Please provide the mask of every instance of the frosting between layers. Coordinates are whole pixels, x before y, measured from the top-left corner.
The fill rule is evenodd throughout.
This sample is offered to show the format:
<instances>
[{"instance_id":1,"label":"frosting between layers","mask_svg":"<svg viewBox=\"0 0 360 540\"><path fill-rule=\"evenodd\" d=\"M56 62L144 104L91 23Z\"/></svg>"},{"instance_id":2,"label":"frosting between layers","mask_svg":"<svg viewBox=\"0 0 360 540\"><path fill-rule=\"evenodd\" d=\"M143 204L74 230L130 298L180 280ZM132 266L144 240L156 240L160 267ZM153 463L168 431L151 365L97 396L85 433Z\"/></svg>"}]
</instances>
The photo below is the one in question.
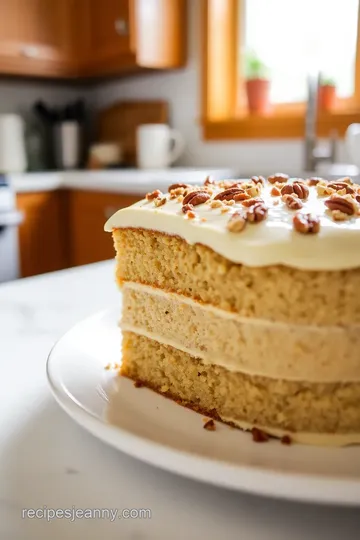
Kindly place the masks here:
<instances>
[{"instance_id":1,"label":"frosting between layers","mask_svg":"<svg viewBox=\"0 0 360 540\"><path fill-rule=\"evenodd\" d=\"M125 282L123 287L124 297L124 307L121 328L182 351L196 358L200 358L205 364L223 367L229 371L245 373L251 376L258 376L287 381L304 381L312 383L348 383L360 381L360 366L357 353L360 343L359 328L354 326L344 327L340 326L320 327L272 322L259 319L241 317L216 307L198 302L175 293L171 293L149 286L133 282ZM158 325L159 318L165 311L169 318ZM136 293L136 297L131 296L132 290Z\"/></svg>"},{"instance_id":2,"label":"frosting between layers","mask_svg":"<svg viewBox=\"0 0 360 540\"><path fill-rule=\"evenodd\" d=\"M300 212L316 214L320 218L321 226L319 234L304 235L294 231L292 222L295 212L288 209L285 203L278 197L270 196L271 185L266 185L260 195L268 208L268 218L260 223L248 224L244 230L238 233L229 232L226 227L231 215L242 207L241 203L236 203L225 213L221 213L221 208L211 208L209 204L201 204L195 207L196 219L190 219L183 213L181 203L166 194L166 204L156 207L153 201L143 200L130 207L118 211L105 223L105 230L109 232L119 228L135 228L151 230L181 237L190 244L203 244L233 262L255 267L280 264L304 270L340 270L360 267L360 217L349 217L346 221L335 222L329 214L324 203L327 197L319 198L315 187L309 187L309 198ZM214 194L221 189L214 188Z\"/></svg>"}]
</instances>

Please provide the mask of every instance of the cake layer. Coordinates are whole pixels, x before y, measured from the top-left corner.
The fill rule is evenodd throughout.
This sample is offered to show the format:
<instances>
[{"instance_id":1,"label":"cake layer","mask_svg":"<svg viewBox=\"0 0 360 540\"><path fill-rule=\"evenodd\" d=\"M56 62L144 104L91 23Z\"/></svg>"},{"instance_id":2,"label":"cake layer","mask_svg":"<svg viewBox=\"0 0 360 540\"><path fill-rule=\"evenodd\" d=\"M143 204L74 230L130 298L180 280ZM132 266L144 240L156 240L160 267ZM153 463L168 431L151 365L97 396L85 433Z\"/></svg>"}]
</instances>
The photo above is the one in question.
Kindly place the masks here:
<instances>
[{"instance_id":1,"label":"cake layer","mask_svg":"<svg viewBox=\"0 0 360 540\"><path fill-rule=\"evenodd\" d=\"M317 187L302 182L297 184L289 179L285 188L285 193L296 193L295 206L290 209L285 200L274 195L272 183L260 183L232 180L225 185L220 183L195 187L185 186L186 194L199 189L204 195L199 201L184 199L182 194L178 199L175 193L163 194L158 192L128 208L121 210L109 219L105 226L107 231L119 228L141 228L179 236L191 244L203 244L231 261L253 267L267 266L280 264L305 270L336 270L360 267L360 255L359 244L360 232L359 205L356 196L358 186L342 182L320 188L329 194L339 190L338 198L329 204L325 197L318 194ZM244 211L243 201L250 197L259 197L267 212L253 223L234 232L228 231L229 217L236 213ZM300 209L299 214L314 215L319 225L315 234L301 234L294 229L293 220L295 213L293 208ZM188 201L194 212L189 218L183 207ZM333 215L330 208L342 210L345 215ZM222 201L231 202L231 208L223 206ZM343 193L352 193L348 199L343 197ZM285 184L279 184L277 195Z\"/></svg>"},{"instance_id":2,"label":"cake layer","mask_svg":"<svg viewBox=\"0 0 360 540\"><path fill-rule=\"evenodd\" d=\"M200 360L174 348L130 332L124 332L123 341L123 361L121 369L122 374L142 383L202 413L247 427L260 426L266 431L277 434L290 433L295 441L311 443L321 440L321 444L332 444L360 442L360 383L334 384L304 383L270 379L228 371L224 367L204 365Z\"/></svg>"},{"instance_id":3,"label":"cake layer","mask_svg":"<svg viewBox=\"0 0 360 540\"><path fill-rule=\"evenodd\" d=\"M113 232L117 256L117 278L120 283L124 281L135 281L171 291L226 310L235 312L244 317L252 317L271 321L333 326L360 324L360 269L327 272L323 271L304 271L281 266L272 266L261 268L255 268L231 262L209 248L199 244L191 245L178 237L141 229L118 229Z\"/></svg>"},{"instance_id":4,"label":"cake layer","mask_svg":"<svg viewBox=\"0 0 360 540\"><path fill-rule=\"evenodd\" d=\"M204 305L182 296L139 284L127 282L123 288L123 307L122 328L170 345L201 359L206 364L221 365L232 371L240 371L249 374L289 380L299 380L323 382L352 381L360 381L360 364L359 360L360 340L360 327L317 327L284 323L276 323L254 318L245 318L209 305Z\"/></svg>"}]
</instances>

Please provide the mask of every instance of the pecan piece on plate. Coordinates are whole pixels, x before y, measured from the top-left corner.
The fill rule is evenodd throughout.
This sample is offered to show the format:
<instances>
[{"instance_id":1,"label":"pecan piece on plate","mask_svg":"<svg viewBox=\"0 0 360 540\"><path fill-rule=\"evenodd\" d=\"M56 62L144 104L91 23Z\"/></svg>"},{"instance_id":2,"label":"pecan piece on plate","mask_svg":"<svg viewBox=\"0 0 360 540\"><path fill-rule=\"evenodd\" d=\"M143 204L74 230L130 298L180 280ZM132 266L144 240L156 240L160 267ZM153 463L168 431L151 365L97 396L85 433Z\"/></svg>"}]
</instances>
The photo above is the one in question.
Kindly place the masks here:
<instances>
[{"instance_id":1,"label":"pecan piece on plate","mask_svg":"<svg viewBox=\"0 0 360 540\"><path fill-rule=\"evenodd\" d=\"M302 234L315 234L319 232L320 228L320 221L318 217L310 213L306 214L301 213L297 213L293 219L293 224L296 231Z\"/></svg>"},{"instance_id":2,"label":"pecan piece on plate","mask_svg":"<svg viewBox=\"0 0 360 540\"><path fill-rule=\"evenodd\" d=\"M255 427L251 430L253 440L254 442L259 443L267 442L269 439L269 435L265 432Z\"/></svg>"}]
</instances>

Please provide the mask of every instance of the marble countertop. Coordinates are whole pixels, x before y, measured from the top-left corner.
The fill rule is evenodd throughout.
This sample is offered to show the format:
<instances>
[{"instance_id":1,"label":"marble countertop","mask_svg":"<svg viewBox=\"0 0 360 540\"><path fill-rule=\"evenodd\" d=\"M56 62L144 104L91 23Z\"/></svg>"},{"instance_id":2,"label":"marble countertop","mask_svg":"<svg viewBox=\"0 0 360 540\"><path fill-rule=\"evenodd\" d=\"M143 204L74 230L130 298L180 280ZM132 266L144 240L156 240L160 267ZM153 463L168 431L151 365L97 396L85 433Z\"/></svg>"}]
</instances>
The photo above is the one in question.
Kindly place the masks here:
<instances>
[{"instance_id":1,"label":"marble countertop","mask_svg":"<svg viewBox=\"0 0 360 540\"><path fill-rule=\"evenodd\" d=\"M169 184L178 182L193 183L202 183L208 174L217 179L234 177L235 172L231 169L214 169L168 168L170 169L156 170L124 169L103 171L70 171L15 174L9 175L10 183L16 193L56 190L62 188L118 193L143 195L149 191L156 189L166 190Z\"/></svg>"},{"instance_id":2,"label":"marble countertop","mask_svg":"<svg viewBox=\"0 0 360 540\"><path fill-rule=\"evenodd\" d=\"M106 262L0 285L0 538L5 540L62 540L66 539L109 540L196 540L241 539L248 540L359 539L360 516L357 509L314 506L272 500L219 489L176 476L135 460L103 444L74 423L56 404L48 388L45 373L47 355L55 340L75 322L95 311L119 305L119 295L113 280L113 262ZM45 506L53 508L151 508L152 520L123 520L115 521L80 519L74 522L59 518L51 522L39 519L22 519L22 509L36 509Z\"/></svg>"}]
</instances>

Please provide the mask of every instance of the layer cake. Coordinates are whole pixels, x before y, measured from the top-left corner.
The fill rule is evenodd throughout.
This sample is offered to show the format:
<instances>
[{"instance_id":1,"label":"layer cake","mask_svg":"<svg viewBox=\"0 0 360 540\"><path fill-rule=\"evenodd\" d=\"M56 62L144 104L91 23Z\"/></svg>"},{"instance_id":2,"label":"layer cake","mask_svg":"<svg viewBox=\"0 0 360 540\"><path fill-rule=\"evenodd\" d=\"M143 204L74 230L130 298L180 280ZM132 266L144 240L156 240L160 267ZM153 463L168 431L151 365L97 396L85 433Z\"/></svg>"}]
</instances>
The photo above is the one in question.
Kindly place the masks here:
<instances>
[{"instance_id":1,"label":"layer cake","mask_svg":"<svg viewBox=\"0 0 360 540\"><path fill-rule=\"evenodd\" d=\"M310 444L346 445L360 442L360 223L359 214L360 188L347 178L332 182L317 178L303 180L277 174L268 178L254 177L250 180L228 180L215 183L208 177L202 186L172 185L166 194L156 190L134 205L115 213L106 224L105 229L113 234L117 257L117 280L123 291L123 355L121 374L204 414L239 427Z\"/></svg>"}]
</instances>

